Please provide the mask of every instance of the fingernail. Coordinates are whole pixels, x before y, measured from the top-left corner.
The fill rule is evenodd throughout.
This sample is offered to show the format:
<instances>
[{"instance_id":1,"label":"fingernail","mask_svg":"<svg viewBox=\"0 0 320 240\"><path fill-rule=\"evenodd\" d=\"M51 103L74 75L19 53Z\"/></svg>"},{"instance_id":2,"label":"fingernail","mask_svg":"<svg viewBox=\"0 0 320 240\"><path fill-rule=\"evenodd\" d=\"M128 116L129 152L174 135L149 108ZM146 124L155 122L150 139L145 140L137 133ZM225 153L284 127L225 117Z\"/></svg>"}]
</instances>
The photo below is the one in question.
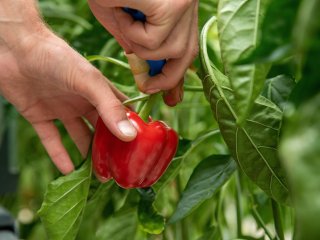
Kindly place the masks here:
<instances>
[{"instance_id":1,"label":"fingernail","mask_svg":"<svg viewBox=\"0 0 320 240\"><path fill-rule=\"evenodd\" d=\"M137 132L133 125L127 120L123 120L118 123L118 127L121 132L125 135L129 137L133 137L136 136Z\"/></svg>"},{"instance_id":2,"label":"fingernail","mask_svg":"<svg viewBox=\"0 0 320 240\"><path fill-rule=\"evenodd\" d=\"M149 89L145 91L147 94L152 94L162 91L159 89Z\"/></svg>"}]
</instances>

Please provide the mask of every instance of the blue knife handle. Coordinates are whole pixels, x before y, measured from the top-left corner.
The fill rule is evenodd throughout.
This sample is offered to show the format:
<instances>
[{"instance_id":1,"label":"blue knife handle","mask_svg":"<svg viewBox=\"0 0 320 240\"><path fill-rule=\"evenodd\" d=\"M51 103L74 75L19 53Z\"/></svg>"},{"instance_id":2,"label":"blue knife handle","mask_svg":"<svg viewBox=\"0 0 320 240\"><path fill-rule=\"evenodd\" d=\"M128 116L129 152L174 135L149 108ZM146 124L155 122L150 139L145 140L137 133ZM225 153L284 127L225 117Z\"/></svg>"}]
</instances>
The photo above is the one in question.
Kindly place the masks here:
<instances>
[{"instance_id":1,"label":"blue knife handle","mask_svg":"<svg viewBox=\"0 0 320 240\"><path fill-rule=\"evenodd\" d=\"M146 60L150 68L149 73L150 76L154 76L160 73L161 73L162 69L166 62L166 60ZM146 20L146 16L141 12L135 9L129 8L123 8L124 11L131 15L134 19L138 21L145 22Z\"/></svg>"}]
</instances>

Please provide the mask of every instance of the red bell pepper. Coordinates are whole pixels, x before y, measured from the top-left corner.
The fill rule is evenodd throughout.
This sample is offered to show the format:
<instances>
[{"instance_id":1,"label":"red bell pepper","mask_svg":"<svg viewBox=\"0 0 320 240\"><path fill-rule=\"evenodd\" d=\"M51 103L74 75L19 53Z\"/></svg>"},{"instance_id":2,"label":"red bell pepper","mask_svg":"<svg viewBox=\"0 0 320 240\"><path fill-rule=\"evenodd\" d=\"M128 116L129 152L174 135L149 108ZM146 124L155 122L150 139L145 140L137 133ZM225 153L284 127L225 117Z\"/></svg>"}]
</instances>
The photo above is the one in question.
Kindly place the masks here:
<instances>
[{"instance_id":1,"label":"red bell pepper","mask_svg":"<svg viewBox=\"0 0 320 240\"><path fill-rule=\"evenodd\" d=\"M161 121L154 121L150 118L148 123L144 122L135 112L127 111L127 118L132 122L137 130L137 136L132 142L124 142L115 137L104 124L100 117L97 123L93 142L92 157L93 165L96 176L101 182L105 182L112 178L116 181L118 185L124 188L144 188L153 185L161 176L167 168L176 152L178 143L178 136L176 132Z\"/></svg>"}]
</instances>

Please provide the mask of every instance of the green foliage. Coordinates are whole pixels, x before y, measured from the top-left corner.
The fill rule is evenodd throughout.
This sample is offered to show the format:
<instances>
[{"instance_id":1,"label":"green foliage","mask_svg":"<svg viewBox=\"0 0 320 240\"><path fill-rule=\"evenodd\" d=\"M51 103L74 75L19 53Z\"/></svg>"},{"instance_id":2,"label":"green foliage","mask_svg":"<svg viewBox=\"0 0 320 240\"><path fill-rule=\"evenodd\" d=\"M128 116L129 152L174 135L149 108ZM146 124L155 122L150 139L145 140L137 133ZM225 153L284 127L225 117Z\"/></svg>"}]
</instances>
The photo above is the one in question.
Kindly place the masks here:
<instances>
[{"instance_id":1,"label":"green foliage","mask_svg":"<svg viewBox=\"0 0 320 240\"><path fill-rule=\"evenodd\" d=\"M260 95L253 105L251 114L245 120L245 122L242 127L237 124L239 117L234 109L236 102L236 98L234 92L230 87L230 80L211 64L207 51L206 41L208 32L211 25L216 19L213 17L206 25L201 35L200 44L200 56L203 69L202 77L204 88L207 98L210 103L216 119L219 124L222 134L241 170L269 195L282 203L288 203L288 189L284 173L277 155L277 149L278 139L282 117L282 112L277 106ZM259 134L263 131L263 135Z\"/></svg>"},{"instance_id":2,"label":"green foliage","mask_svg":"<svg viewBox=\"0 0 320 240\"><path fill-rule=\"evenodd\" d=\"M269 64L256 63L246 64L236 64L239 62L250 54L254 49L258 42L258 33L266 7L266 0L261 0L259 1L249 0L236 1L220 0L217 17L219 37L219 41L221 50L221 56L225 71L225 75L230 79L230 87L233 91L235 102L233 106L234 111L237 116L237 123L243 125L251 109L255 100L259 95L263 86L265 78L269 69Z\"/></svg>"},{"instance_id":3,"label":"green foliage","mask_svg":"<svg viewBox=\"0 0 320 240\"><path fill-rule=\"evenodd\" d=\"M135 209L128 209L126 210L120 211L110 218L103 223L101 228L99 228L96 234L95 239L99 240L112 239L116 240L133 239L136 233L137 227L138 225L136 213ZM95 236L91 236L92 239Z\"/></svg>"},{"instance_id":4,"label":"green foliage","mask_svg":"<svg viewBox=\"0 0 320 240\"><path fill-rule=\"evenodd\" d=\"M297 232L296 239L319 239L320 235L317 217L320 212L320 199L319 176L320 163L319 159L320 153L320 127L319 123L320 117L319 111L320 103L320 93L318 95L301 105L289 119L286 126L281 147L281 151L291 185L293 198L297 213Z\"/></svg>"},{"instance_id":5,"label":"green foliage","mask_svg":"<svg viewBox=\"0 0 320 240\"><path fill-rule=\"evenodd\" d=\"M296 212L296 233L294 239L318 239L320 236L318 226L315 218L320 211L320 207L319 174L317 173L320 168L319 161L320 146L319 141L319 135L320 131L319 126L320 87L319 82L320 74L317 62L320 62L320 49L319 45L320 35L320 23L310 16L320 10L320 1L302 1L297 20L295 32L296 55L301 64L301 79L293 93L291 98L296 107L291 106L288 111L284 133L282 138L281 153L292 190L292 197ZM297 36L297 27L301 28L305 36Z\"/></svg>"},{"instance_id":6,"label":"green foliage","mask_svg":"<svg viewBox=\"0 0 320 240\"><path fill-rule=\"evenodd\" d=\"M176 210L170 219L169 223L173 223L178 221L182 219L195 209L202 203L206 200L211 198L229 179L234 171L236 170L236 165L234 161L227 155L213 155L201 161L195 169L191 176L185 189L182 193L182 195Z\"/></svg>"},{"instance_id":7,"label":"green foliage","mask_svg":"<svg viewBox=\"0 0 320 240\"><path fill-rule=\"evenodd\" d=\"M274 103L283 111L294 86L295 86L295 83L293 79L285 75L280 75L273 78L270 78L265 81L265 85L263 90L261 94L268 99Z\"/></svg>"},{"instance_id":8,"label":"green foliage","mask_svg":"<svg viewBox=\"0 0 320 240\"><path fill-rule=\"evenodd\" d=\"M159 214L153 205L153 204L155 200L155 192L151 189L153 188L150 188L146 189L138 189L139 192L141 196L140 199L138 207L138 217L140 225L145 232L152 234L159 234L164 231L165 225L165 219L160 215Z\"/></svg>"},{"instance_id":9,"label":"green foliage","mask_svg":"<svg viewBox=\"0 0 320 240\"><path fill-rule=\"evenodd\" d=\"M28 240L47 239L75 239L79 240L96 239L134 240L159 239L173 240L230 239L284 239L320 239L316 217L320 214L319 171L319 135L320 77L318 67L320 60L320 23L317 16L320 10L320 0L232 0L201 0L199 4L199 27L202 31L200 43L200 57L194 61L193 69L187 70L184 101L173 109L161 103L152 113L153 119L163 119L180 134L180 142L178 152L163 177L155 184L151 195L139 194L137 190L123 190L112 181L101 184L91 174L90 160L85 162L71 175L61 177L45 152L35 132L23 118L19 116L17 124L18 142L12 145L13 152L17 152L18 165L13 161L10 165L15 171L20 168L19 193L0 196L0 204L11 210L20 223L20 238ZM95 19L88 8L86 0L39 0L39 7L48 25L74 48L82 54L131 99L128 104L146 99L138 91L121 47ZM81 161L80 154L61 123L57 121L63 142L76 165ZM0 136L17 117L10 113L13 107L1 99L0 118L7 123L0 126ZM292 200L292 207L283 206ZM236 176L231 176L237 166Z\"/></svg>"},{"instance_id":10,"label":"green foliage","mask_svg":"<svg viewBox=\"0 0 320 240\"><path fill-rule=\"evenodd\" d=\"M58 178L58 179L50 183L41 208L39 211L39 215L46 229L49 239L75 239L83 216L83 209L85 208L90 185L91 171L91 161L87 160L80 169L66 176Z\"/></svg>"}]
</instances>

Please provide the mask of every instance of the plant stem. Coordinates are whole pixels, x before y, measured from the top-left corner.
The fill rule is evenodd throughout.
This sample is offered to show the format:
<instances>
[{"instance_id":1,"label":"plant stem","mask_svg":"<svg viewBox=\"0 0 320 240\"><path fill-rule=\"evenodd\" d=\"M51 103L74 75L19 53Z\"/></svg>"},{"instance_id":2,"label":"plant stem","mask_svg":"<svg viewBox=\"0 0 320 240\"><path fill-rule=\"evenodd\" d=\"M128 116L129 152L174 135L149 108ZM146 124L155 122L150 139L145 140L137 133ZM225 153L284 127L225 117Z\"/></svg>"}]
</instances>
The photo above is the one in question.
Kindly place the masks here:
<instances>
[{"instance_id":1,"label":"plant stem","mask_svg":"<svg viewBox=\"0 0 320 240\"><path fill-rule=\"evenodd\" d=\"M88 56L86 57L89 62L96 61L98 60L101 61L109 62L124 68L126 69L130 69L130 68L129 64L126 63L117 59L110 57L101 56L97 55L91 55L93 56Z\"/></svg>"},{"instance_id":2,"label":"plant stem","mask_svg":"<svg viewBox=\"0 0 320 240\"><path fill-rule=\"evenodd\" d=\"M220 216L222 207L222 193L220 189L217 193L218 199L217 197L216 206L215 215L214 213L215 220L214 225L216 225L219 233L220 237L223 236L223 231L221 222L223 222L218 220L220 220Z\"/></svg>"},{"instance_id":3,"label":"plant stem","mask_svg":"<svg viewBox=\"0 0 320 240\"><path fill-rule=\"evenodd\" d=\"M274 219L274 223L277 236L278 239L283 240L285 239L283 230L281 216L279 206L277 202L272 199L271 200L272 210Z\"/></svg>"},{"instance_id":4,"label":"plant stem","mask_svg":"<svg viewBox=\"0 0 320 240\"><path fill-rule=\"evenodd\" d=\"M147 122L151 111L154 105L157 101L157 98L158 94L153 94L151 95L150 95L148 99L144 105L139 113L139 115L143 121Z\"/></svg>"},{"instance_id":5,"label":"plant stem","mask_svg":"<svg viewBox=\"0 0 320 240\"><path fill-rule=\"evenodd\" d=\"M263 220L260 215L256 209L256 208L254 205L252 208L252 212L253 216L256 220L260 227L262 227L264 229L265 233L268 237L271 240L273 239L272 235L266 226Z\"/></svg>"},{"instance_id":6,"label":"plant stem","mask_svg":"<svg viewBox=\"0 0 320 240\"><path fill-rule=\"evenodd\" d=\"M242 237L242 211L241 194L242 192L241 187L240 176L238 171L236 171L235 179L236 181L236 197L235 195L236 201L236 205L237 223L237 237L240 238Z\"/></svg>"},{"instance_id":7,"label":"plant stem","mask_svg":"<svg viewBox=\"0 0 320 240\"><path fill-rule=\"evenodd\" d=\"M203 87L199 86L184 85L184 91L195 92L203 92Z\"/></svg>"},{"instance_id":8,"label":"plant stem","mask_svg":"<svg viewBox=\"0 0 320 240\"><path fill-rule=\"evenodd\" d=\"M186 221L186 219L182 219L179 224L180 226L181 240L187 240L189 239L188 228ZM180 200L181 198L182 189L181 186L181 180L179 175L178 174L176 182L177 186L178 196Z\"/></svg>"}]
</instances>

